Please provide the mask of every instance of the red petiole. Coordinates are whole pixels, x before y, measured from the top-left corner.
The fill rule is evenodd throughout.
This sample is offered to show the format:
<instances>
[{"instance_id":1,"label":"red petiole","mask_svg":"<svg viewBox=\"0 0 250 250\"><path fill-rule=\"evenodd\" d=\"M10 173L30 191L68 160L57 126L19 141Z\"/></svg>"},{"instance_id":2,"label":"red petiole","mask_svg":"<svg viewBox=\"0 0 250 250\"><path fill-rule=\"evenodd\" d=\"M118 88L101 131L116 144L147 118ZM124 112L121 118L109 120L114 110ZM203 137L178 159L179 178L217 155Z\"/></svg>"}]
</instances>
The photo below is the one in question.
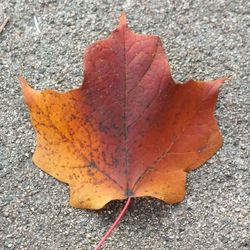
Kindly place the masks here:
<instances>
[{"instance_id":1,"label":"red petiole","mask_svg":"<svg viewBox=\"0 0 250 250\"><path fill-rule=\"evenodd\" d=\"M113 224L106 233L95 248L95 250L100 250L103 244L115 228L119 223L127 210L131 202L132 198L130 196L127 200L127 201L124 207Z\"/></svg>"}]
</instances>

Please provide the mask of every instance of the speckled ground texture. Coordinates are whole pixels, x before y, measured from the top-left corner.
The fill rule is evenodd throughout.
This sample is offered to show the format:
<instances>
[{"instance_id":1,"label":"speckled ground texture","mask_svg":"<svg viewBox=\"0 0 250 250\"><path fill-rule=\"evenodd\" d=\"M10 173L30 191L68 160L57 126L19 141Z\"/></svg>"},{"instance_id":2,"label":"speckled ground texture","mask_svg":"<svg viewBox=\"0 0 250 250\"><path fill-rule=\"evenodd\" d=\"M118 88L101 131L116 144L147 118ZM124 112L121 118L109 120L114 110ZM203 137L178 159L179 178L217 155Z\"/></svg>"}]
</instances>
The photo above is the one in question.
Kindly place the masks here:
<instances>
[{"instance_id":1,"label":"speckled ground texture","mask_svg":"<svg viewBox=\"0 0 250 250\"><path fill-rule=\"evenodd\" d=\"M217 105L216 114L224 139L224 144L220 151L202 167L188 175L187 192L186 198L181 204L170 206L156 199L142 198L135 200L119 226L106 243L103 249L152 249L156 250L171 249L189 250L250 249L249 236L250 219L249 193L250 137L249 133L250 89L249 39L250 35L250 2L237 0L159 1L61 1L49 0L43 1L5 0L0 2L0 24L6 16L10 16L10 21L0 36L0 163L0 196L0 249L92 249L113 222L125 203L116 201L109 203L106 208L98 212L75 209L68 205L68 187L39 170L31 161L34 148L34 135L26 107L23 102L17 75L22 74L38 89L51 88L59 90L68 90L81 84L82 78L82 55L84 48L94 41L105 37L115 28L121 9L126 11L130 27L139 33L156 34L161 37L168 56L174 78L178 81L184 81L190 78L199 79L214 79L226 75L231 75L232 79L222 86ZM41 33L35 27L34 16L36 16Z\"/></svg>"}]
</instances>

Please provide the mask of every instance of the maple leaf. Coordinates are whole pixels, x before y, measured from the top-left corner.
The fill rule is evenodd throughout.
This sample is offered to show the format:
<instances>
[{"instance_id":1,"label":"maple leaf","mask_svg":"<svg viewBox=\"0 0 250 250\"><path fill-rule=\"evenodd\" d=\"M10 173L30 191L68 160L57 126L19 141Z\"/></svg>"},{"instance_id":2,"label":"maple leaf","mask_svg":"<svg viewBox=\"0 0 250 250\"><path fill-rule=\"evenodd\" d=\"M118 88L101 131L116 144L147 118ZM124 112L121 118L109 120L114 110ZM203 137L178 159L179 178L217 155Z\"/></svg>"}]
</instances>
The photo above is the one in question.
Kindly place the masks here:
<instances>
[{"instance_id":1,"label":"maple leaf","mask_svg":"<svg viewBox=\"0 0 250 250\"><path fill-rule=\"evenodd\" d=\"M25 99L30 111L32 122L36 132L36 148L33 158L34 163L44 171L63 182L68 183L70 187L70 205L78 208L99 209L112 200L121 200L130 197L151 196L172 204L183 200L185 193L186 173L198 167L213 155L222 146L222 137L219 131L214 114L214 110L219 88L225 78L214 81L203 82L190 80L184 84L176 84L172 78L169 65L159 37L150 35L139 35L129 30L124 13L117 27L107 39L98 41L88 47L85 54L84 65L84 82L80 88L65 93L61 93L51 90L38 91L32 89L23 77L20 77L21 84Z\"/></svg>"}]
</instances>

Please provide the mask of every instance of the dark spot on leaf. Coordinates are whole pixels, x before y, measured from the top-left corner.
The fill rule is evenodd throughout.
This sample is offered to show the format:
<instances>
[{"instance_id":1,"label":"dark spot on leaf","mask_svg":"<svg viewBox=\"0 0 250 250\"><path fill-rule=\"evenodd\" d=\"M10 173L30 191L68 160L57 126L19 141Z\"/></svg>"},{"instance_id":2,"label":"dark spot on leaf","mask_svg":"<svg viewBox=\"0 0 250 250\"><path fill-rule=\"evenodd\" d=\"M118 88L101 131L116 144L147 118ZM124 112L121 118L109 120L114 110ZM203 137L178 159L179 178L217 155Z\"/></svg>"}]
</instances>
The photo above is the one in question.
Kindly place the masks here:
<instances>
[{"instance_id":1,"label":"dark spot on leaf","mask_svg":"<svg viewBox=\"0 0 250 250\"><path fill-rule=\"evenodd\" d=\"M89 162L89 164L87 166L87 167L92 168L96 168L97 167L94 161L93 161Z\"/></svg>"}]
</instances>

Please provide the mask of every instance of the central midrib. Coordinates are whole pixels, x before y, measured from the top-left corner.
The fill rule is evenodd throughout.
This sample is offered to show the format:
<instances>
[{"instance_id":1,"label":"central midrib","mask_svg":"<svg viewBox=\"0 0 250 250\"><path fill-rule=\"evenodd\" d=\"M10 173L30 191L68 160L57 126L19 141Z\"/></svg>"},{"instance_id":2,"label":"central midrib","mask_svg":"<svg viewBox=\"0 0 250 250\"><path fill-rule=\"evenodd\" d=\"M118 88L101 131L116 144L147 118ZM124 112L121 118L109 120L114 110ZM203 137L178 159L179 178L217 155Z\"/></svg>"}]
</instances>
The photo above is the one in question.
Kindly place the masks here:
<instances>
[{"instance_id":1,"label":"central midrib","mask_svg":"<svg viewBox=\"0 0 250 250\"><path fill-rule=\"evenodd\" d=\"M125 135L124 133L125 141L125 171L124 171L127 178L126 183L126 188L125 195L129 196L128 195L129 186L128 179L129 174L128 171L128 145L127 141L128 139L128 135L127 116L127 95L127 67L126 48L126 27L127 26L123 27L123 31L124 49L124 97L125 95L124 102L124 125Z\"/></svg>"}]
</instances>

